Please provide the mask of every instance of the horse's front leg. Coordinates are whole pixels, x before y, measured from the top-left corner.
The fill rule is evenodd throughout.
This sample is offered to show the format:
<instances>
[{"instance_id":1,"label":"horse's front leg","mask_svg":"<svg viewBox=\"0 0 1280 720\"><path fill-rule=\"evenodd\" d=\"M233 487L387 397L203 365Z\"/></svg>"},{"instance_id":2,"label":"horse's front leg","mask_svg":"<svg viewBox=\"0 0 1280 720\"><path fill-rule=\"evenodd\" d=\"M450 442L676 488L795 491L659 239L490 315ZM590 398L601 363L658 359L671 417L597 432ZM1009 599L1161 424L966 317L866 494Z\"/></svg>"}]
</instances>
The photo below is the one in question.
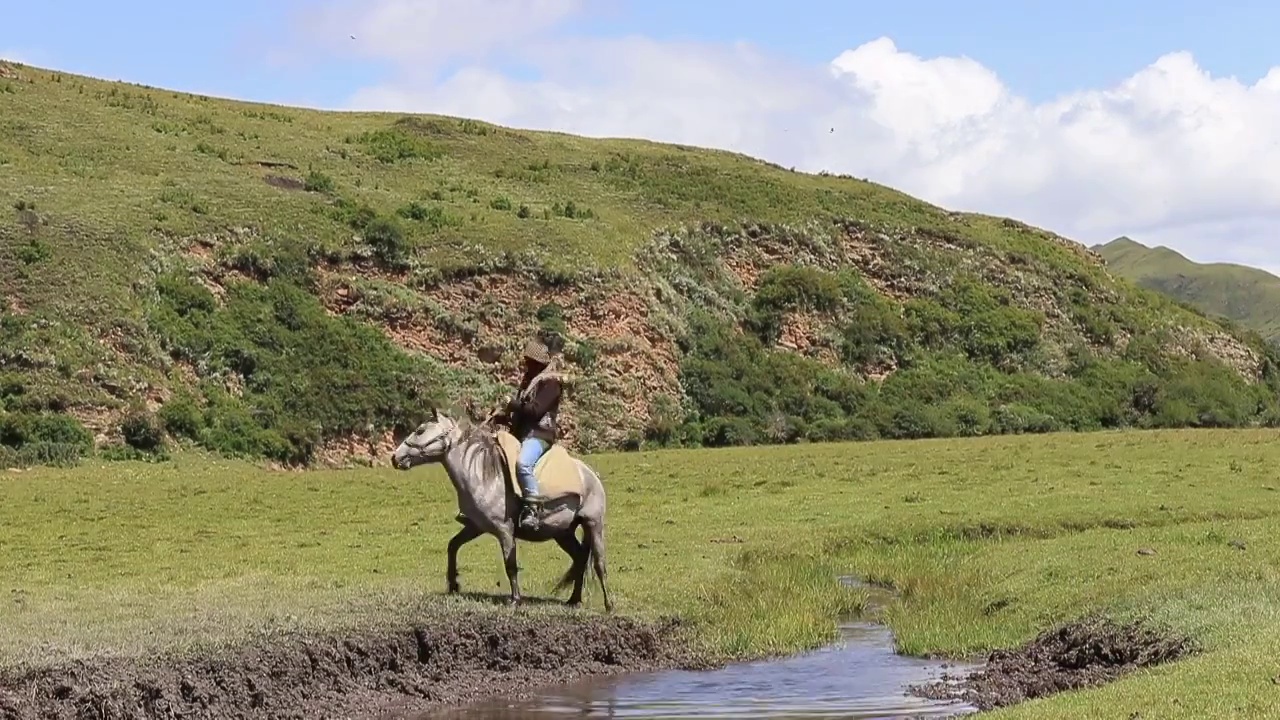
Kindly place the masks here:
<instances>
[{"instance_id":1,"label":"horse's front leg","mask_svg":"<svg viewBox=\"0 0 1280 720\"><path fill-rule=\"evenodd\" d=\"M480 531L471 524L467 524L450 539L447 549L447 574L448 592L451 594L459 592L457 564L457 554L461 547L480 535Z\"/></svg>"},{"instance_id":2,"label":"horse's front leg","mask_svg":"<svg viewBox=\"0 0 1280 720\"><path fill-rule=\"evenodd\" d=\"M511 593L509 603L514 606L519 604L522 600L518 578L518 569L516 547L516 543L513 526L509 523L499 528L497 535L503 557L505 570L509 581Z\"/></svg>"}]
</instances>

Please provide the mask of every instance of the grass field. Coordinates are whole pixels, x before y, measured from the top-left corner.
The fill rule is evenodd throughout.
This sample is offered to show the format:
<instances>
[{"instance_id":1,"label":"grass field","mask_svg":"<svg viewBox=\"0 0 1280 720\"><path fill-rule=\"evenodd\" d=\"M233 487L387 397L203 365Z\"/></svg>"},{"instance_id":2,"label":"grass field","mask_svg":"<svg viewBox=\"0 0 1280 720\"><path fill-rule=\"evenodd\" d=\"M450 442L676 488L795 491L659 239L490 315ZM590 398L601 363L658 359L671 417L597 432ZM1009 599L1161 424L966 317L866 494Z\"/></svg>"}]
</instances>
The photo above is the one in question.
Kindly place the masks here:
<instances>
[{"instance_id":1,"label":"grass field","mask_svg":"<svg viewBox=\"0 0 1280 720\"><path fill-rule=\"evenodd\" d=\"M701 622L701 637L720 650L735 653L785 652L826 640L835 614L858 607L862 597L840 588L834 576L846 572L895 585L903 599L884 613L906 653L970 654L1027 640L1049 625L1101 609L1123 617L1146 613L1194 635L1207 651L1191 660L1136 674L1109 687L1045 699L999 713L997 717L1129 717L1257 717L1280 709L1272 678L1280 673L1280 581L1276 431L1164 431L913 441L595 456L611 496L608 534L611 580L621 612L645 615L679 613ZM272 627L338 627L392 621L400 614L453 605L430 597L443 591L444 543L455 530L453 494L438 468L420 468L404 475L388 469L271 474L249 465L184 455L172 464L113 464L7 474L0 482L1 651L6 663L45 662L69 653L140 652L243 639L246 633ZM485 537L462 551L463 591L507 592L495 541ZM520 554L526 595L544 594L568 563L556 547L525 545ZM599 610L598 586L588 585L587 604Z\"/></svg>"}]
</instances>

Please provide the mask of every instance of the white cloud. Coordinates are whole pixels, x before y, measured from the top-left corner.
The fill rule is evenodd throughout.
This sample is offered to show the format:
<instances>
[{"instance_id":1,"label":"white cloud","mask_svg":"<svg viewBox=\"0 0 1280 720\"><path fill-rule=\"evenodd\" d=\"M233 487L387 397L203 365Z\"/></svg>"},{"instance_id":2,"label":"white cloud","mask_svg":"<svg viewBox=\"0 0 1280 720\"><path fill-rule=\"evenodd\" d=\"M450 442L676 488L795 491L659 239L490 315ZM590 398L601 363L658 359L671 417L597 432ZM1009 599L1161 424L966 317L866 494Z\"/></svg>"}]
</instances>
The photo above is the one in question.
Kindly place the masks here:
<instances>
[{"instance_id":1,"label":"white cloud","mask_svg":"<svg viewBox=\"0 0 1280 720\"><path fill-rule=\"evenodd\" d=\"M445 61L472 60L508 50L512 43L532 41L562 21L582 11L586 0L334 0L322 5L307 6L300 16L300 23L305 34L330 48L378 59L387 59L412 65L415 72L434 71Z\"/></svg>"},{"instance_id":2,"label":"white cloud","mask_svg":"<svg viewBox=\"0 0 1280 720\"><path fill-rule=\"evenodd\" d=\"M351 107L465 115L514 126L557 130L593 136L629 136L731 149L808 171L827 170L870 178L947 207L1008 215L1050 228L1091 245L1124 233L1142 242L1167 244L1197 259L1264 263L1280 224L1280 66L1252 85L1208 75L1188 53L1171 52L1114 87L1078 92L1037 104L1016 95L993 71L966 57L919 58L884 37L841 53L825 66L804 66L745 45L664 42L645 38L587 39L554 35L555 27L581 9L582 0L475 0L450 2L368 1L355 31L365 38L364 50L396 64L397 74L352 96ZM499 56L537 68L536 79L507 77L489 61ZM343 8L318 13L319 26L338 24ZM466 64L443 78L439 68L450 61Z\"/></svg>"}]
</instances>

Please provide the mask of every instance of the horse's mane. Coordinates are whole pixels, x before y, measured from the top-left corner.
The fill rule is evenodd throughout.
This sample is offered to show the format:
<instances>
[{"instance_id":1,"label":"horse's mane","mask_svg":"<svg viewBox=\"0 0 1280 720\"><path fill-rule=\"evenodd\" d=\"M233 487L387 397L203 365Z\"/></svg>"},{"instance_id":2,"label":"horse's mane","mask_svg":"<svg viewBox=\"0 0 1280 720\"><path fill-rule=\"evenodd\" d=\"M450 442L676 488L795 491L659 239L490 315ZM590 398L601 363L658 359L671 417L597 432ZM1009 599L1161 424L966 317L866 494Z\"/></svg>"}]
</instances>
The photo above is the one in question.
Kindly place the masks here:
<instances>
[{"instance_id":1,"label":"horse's mane","mask_svg":"<svg viewBox=\"0 0 1280 720\"><path fill-rule=\"evenodd\" d=\"M457 422L459 433L458 445L462 450L465 464L468 470L474 472L478 471L486 477L495 475L503 476L506 471L506 464L494 431L491 426L475 423L465 418Z\"/></svg>"}]
</instances>

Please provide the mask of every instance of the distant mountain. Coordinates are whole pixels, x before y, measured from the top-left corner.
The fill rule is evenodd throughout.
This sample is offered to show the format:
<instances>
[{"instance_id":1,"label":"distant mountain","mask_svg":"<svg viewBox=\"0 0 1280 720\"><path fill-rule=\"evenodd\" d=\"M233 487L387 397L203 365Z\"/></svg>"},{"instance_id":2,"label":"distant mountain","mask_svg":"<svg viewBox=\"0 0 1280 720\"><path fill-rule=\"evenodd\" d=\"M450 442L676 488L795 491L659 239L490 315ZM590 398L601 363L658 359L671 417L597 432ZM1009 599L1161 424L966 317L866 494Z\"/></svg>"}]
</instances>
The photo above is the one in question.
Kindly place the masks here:
<instances>
[{"instance_id":1,"label":"distant mountain","mask_svg":"<svg viewBox=\"0 0 1280 720\"><path fill-rule=\"evenodd\" d=\"M1169 248L1161 246L1150 248L1126 237L1120 237L1110 242L1091 248L1105 259L1113 273L1131 280L1146 288L1161 292L1205 312L1227 318L1259 333L1272 342L1280 342L1280 277L1260 269L1232 263L1197 263Z\"/></svg>"}]
</instances>

